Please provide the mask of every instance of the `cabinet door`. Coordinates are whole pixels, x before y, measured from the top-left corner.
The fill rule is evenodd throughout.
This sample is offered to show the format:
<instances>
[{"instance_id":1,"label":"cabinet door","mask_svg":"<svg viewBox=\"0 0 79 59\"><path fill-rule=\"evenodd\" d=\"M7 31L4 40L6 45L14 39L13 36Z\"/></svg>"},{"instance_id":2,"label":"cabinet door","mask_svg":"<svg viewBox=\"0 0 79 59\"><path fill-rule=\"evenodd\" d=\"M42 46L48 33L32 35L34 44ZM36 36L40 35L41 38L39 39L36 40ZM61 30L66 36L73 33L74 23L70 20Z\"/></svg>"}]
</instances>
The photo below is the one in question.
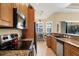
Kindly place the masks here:
<instances>
[{"instance_id":1,"label":"cabinet door","mask_svg":"<svg viewBox=\"0 0 79 59\"><path fill-rule=\"evenodd\" d=\"M20 8L19 8L21 12L25 15L26 15L27 9L27 8L26 4L19 4Z\"/></svg>"},{"instance_id":2,"label":"cabinet door","mask_svg":"<svg viewBox=\"0 0 79 59\"><path fill-rule=\"evenodd\" d=\"M0 19L0 27L7 26L5 27L9 27L10 26L9 22L4 21Z\"/></svg>"},{"instance_id":3,"label":"cabinet door","mask_svg":"<svg viewBox=\"0 0 79 59\"><path fill-rule=\"evenodd\" d=\"M51 37L51 46L52 50L56 53L56 41L54 37Z\"/></svg>"},{"instance_id":4,"label":"cabinet door","mask_svg":"<svg viewBox=\"0 0 79 59\"><path fill-rule=\"evenodd\" d=\"M26 16L27 12L27 8L26 4L22 3L15 3L14 6L14 8L17 8L22 14Z\"/></svg>"},{"instance_id":5,"label":"cabinet door","mask_svg":"<svg viewBox=\"0 0 79 59\"><path fill-rule=\"evenodd\" d=\"M71 45L71 56L79 56L79 48L76 47Z\"/></svg>"},{"instance_id":6,"label":"cabinet door","mask_svg":"<svg viewBox=\"0 0 79 59\"><path fill-rule=\"evenodd\" d=\"M76 47L66 43L64 43L64 55L67 56L79 56L79 48Z\"/></svg>"},{"instance_id":7,"label":"cabinet door","mask_svg":"<svg viewBox=\"0 0 79 59\"><path fill-rule=\"evenodd\" d=\"M54 40L52 36L50 42L52 50L54 50Z\"/></svg>"},{"instance_id":8,"label":"cabinet door","mask_svg":"<svg viewBox=\"0 0 79 59\"><path fill-rule=\"evenodd\" d=\"M51 45L51 41L50 43L51 39L50 37L47 37L47 45L50 49Z\"/></svg>"},{"instance_id":9,"label":"cabinet door","mask_svg":"<svg viewBox=\"0 0 79 59\"><path fill-rule=\"evenodd\" d=\"M1 20L3 20L9 23L9 26L12 26L13 24L13 5L9 3L1 3L0 6L1 18ZM6 25L6 24L5 23L5 25Z\"/></svg>"},{"instance_id":10,"label":"cabinet door","mask_svg":"<svg viewBox=\"0 0 79 59\"><path fill-rule=\"evenodd\" d=\"M27 19L27 26L26 24L27 28L27 33L26 34L27 38L34 38L34 9L28 8L28 12Z\"/></svg>"},{"instance_id":11,"label":"cabinet door","mask_svg":"<svg viewBox=\"0 0 79 59\"><path fill-rule=\"evenodd\" d=\"M70 56L70 51L71 53L70 49L70 45L66 43L64 43L64 56Z\"/></svg>"}]
</instances>

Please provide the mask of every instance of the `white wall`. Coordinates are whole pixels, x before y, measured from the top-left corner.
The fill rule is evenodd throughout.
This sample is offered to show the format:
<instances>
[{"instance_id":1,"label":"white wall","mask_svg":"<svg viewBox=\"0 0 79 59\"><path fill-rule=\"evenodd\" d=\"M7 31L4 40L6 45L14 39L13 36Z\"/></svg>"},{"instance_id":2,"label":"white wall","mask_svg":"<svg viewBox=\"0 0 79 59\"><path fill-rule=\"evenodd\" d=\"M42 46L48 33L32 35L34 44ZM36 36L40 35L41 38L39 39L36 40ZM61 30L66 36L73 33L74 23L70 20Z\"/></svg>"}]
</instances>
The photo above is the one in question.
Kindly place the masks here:
<instances>
[{"instance_id":1,"label":"white wall","mask_svg":"<svg viewBox=\"0 0 79 59\"><path fill-rule=\"evenodd\" d=\"M49 17L47 20L48 21L52 21L53 23L53 29L54 33L57 33L57 24L59 24L59 34L61 30L60 26L61 28L60 23L60 21L76 21L77 22L78 21L79 23L79 13L65 13L57 12L59 13L55 13L53 16L53 14L50 16Z\"/></svg>"},{"instance_id":2,"label":"white wall","mask_svg":"<svg viewBox=\"0 0 79 59\"><path fill-rule=\"evenodd\" d=\"M9 34L17 33L19 36L20 38L22 34L21 30L13 29L0 29L0 35Z\"/></svg>"}]
</instances>

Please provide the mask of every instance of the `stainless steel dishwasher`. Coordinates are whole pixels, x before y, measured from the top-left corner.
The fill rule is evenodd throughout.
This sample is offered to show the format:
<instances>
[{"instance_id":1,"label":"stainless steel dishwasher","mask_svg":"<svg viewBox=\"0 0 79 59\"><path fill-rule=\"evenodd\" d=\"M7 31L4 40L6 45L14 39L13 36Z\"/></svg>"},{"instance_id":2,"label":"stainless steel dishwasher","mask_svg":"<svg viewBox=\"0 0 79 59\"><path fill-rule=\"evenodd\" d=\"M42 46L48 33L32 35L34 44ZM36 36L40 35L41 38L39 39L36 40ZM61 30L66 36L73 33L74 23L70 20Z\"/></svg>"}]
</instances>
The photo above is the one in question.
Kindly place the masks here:
<instances>
[{"instance_id":1,"label":"stainless steel dishwasher","mask_svg":"<svg viewBox=\"0 0 79 59\"><path fill-rule=\"evenodd\" d=\"M64 55L63 51L64 45L63 47L64 43L58 39L62 39L60 38L56 38L57 42L57 53L56 51L57 56L63 56Z\"/></svg>"}]
</instances>

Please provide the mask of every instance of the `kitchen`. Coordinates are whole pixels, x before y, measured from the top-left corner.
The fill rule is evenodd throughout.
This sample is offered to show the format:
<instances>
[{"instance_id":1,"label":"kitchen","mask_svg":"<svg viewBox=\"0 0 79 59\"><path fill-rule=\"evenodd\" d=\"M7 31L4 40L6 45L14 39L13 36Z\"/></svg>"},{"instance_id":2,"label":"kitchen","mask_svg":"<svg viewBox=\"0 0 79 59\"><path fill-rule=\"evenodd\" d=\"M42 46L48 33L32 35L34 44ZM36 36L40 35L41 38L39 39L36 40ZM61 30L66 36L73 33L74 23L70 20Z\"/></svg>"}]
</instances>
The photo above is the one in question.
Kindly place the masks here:
<instances>
[{"instance_id":1,"label":"kitchen","mask_svg":"<svg viewBox=\"0 0 79 59\"><path fill-rule=\"evenodd\" d=\"M43 4L45 3L37 3L39 4L33 3L35 4L31 3L30 4L26 3L0 3L0 20L1 18L0 23L0 56L79 56L79 33L78 35L79 29L79 24L78 19L79 15L78 11L76 12L75 10L78 10L79 7L78 6L79 4L73 3L50 3L52 4L47 3ZM75 6L77 7L74 7ZM73 11L70 11L71 10Z\"/></svg>"},{"instance_id":2,"label":"kitchen","mask_svg":"<svg viewBox=\"0 0 79 59\"><path fill-rule=\"evenodd\" d=\"M43 47L45 48L43 45L43 43L41 43L39 46L42 45L41 48L39 49L38 44L38 43L37 44L37 48L38 46L37 51L39 52L41 53L38 55L45 56L51 56L51 55L54 56L79 56L79 47L78 49L79 43L79 38L78 40L79 36L78 32L79 34L78 28L79 30L79 18L78 20L79 14L79 9L78 5L79 5L78 3L50 3L52 4L48 3L44 3L46 4L40 3L42 4L32 4L36 10L36 13L37 18L35 20L38 26L37 28L37 32L36 34L39 34L39 32L42 32L38 38L37 36L37 42L38 42L38 40L40 44L41 40L42 35L43 37L42 42L44 42L45 42L45 43L47 46L47 50L49 52L47 52L44 50L46 49L42 50ZM46 53L50 52L49 49L49 48L54 52L50 55L50 53L45 55L44 52ZM38 14L39 12L40 17L37 16ZM46 17L48 18L43 18ZM40 26L40 29L38 29L39 28ZM41 51L38 51L39 50L40 50Z\"/></svg>"},{"instance_id":3,"label":"kitchen","mask_svg":"<svg viewBox=\"0 0 79 59\"><path fill-rule=\"evenodd\" d=\"M0 56L30 56L34 55L35 42L34 37L34 10L31 5L27 6L26 4L22 3L0 3L0 13L1 11L0 16L0 20L1 18L0 23Z\"/></svg>"}]
</instances>

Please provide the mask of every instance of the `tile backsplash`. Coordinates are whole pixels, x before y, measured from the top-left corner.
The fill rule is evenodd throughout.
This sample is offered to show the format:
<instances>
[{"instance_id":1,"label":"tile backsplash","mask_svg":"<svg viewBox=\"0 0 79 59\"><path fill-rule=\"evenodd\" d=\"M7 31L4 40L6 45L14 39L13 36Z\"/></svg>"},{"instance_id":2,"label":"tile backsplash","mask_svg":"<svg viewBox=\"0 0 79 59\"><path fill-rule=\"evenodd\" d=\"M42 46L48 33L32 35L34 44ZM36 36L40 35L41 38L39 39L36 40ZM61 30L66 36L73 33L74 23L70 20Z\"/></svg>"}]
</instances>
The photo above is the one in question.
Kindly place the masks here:
<instances>
[{"instance_id":1,"label":"tile backsplash","mask_svg":"<svg viewBox=\"0 0 79 59\"><path fill-rule=\"evenodd\" d=\"M9 34L17 33L20 38L22 34L22 31L18 29L0 29L0 35Z\"/></svg>"}]
</instances>

